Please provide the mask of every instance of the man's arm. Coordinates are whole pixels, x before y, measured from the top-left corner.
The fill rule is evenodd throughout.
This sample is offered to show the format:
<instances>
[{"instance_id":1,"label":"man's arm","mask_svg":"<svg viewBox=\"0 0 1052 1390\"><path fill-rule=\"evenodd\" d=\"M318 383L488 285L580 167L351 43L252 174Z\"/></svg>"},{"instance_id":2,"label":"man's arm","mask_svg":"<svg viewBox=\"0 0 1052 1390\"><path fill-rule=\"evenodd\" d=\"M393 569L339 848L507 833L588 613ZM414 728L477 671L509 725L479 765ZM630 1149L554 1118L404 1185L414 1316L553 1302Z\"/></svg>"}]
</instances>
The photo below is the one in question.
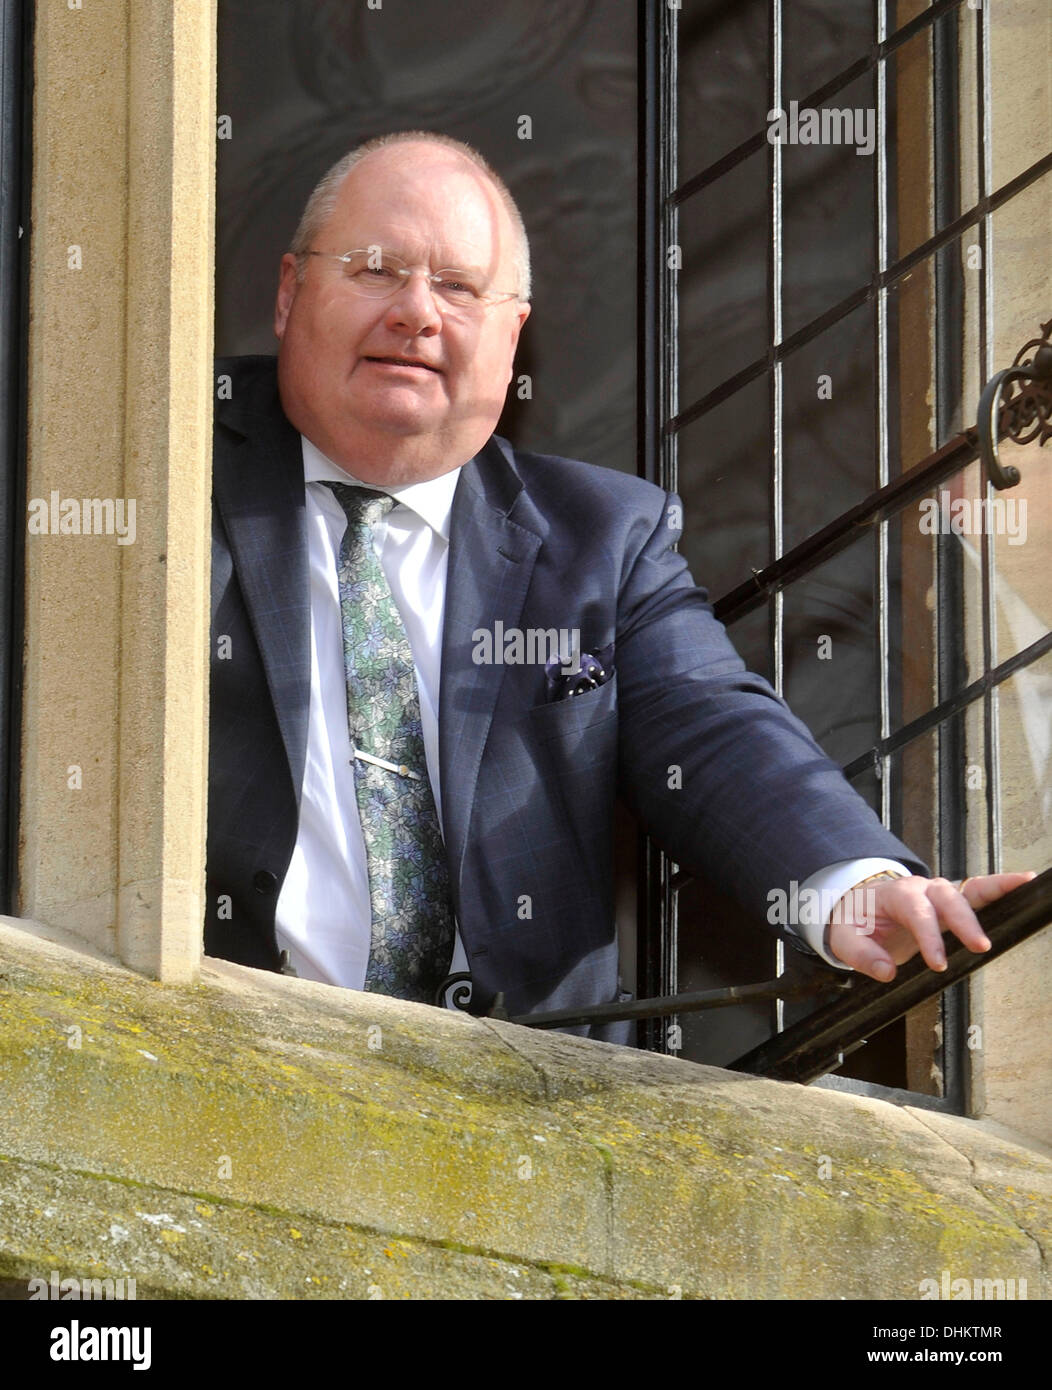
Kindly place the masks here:
<instances>
[{"instance_id":1,"label":"man's arm","mask_svg":"<svg viewBox=\"0 0 1052 1390\"><path fill-rule=\"evenodd\" d=\"M765 680L745 668L702 590L693 583L684 558L674 550L681 508L676 496L653 493L652 527L626 568L619 591L616 650L622 783L626 796L658 843L683 867L706 878L719 891L736 898L757 921L767 920L773 889L789 895L810 876L837 862L874 857L899 862L913 873L926 872L923 862L890 833Z\"/></svg>"},{"instance_id":2,"label":"man's arm","mask_svg":"<svg viewBox=\"0 0 1052 1390\"><path fill-rule=\"evenodd\" d=\"M905 877L873 883L865 900L869 915L846 912L842 901L832 916L824 956L880 980L891 980L896 966L920 950L932 969L946 968L940 933L950 931L974 951L990 949L972 910L1018 887L1033 874L1013 874L970 879L964 896L944 880L926 878L926 866L883 825L765 680L747 671L674 546L683 509L675 494L666 494L665 508L626 576L621 590L616 655L622 725L621 752L624 789L656 840L683 867L706 878L763 922L772 889L796 895L802 882L817 881L844 862L876 858L884 867L893 862Z\"/></svg>"}]
</instances>

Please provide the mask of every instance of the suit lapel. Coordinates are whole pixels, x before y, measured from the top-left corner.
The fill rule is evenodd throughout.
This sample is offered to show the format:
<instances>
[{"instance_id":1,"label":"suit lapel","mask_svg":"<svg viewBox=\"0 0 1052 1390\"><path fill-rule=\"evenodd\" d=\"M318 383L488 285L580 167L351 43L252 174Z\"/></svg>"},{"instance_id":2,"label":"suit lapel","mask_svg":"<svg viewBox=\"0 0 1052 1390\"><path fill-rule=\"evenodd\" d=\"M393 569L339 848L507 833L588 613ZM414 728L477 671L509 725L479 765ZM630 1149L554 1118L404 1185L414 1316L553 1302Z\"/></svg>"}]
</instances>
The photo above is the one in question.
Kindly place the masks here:
<instances>
[{"instance_id":1,"label":"suit lapel","mask_svg":"<svg viewBox=\"0 0 1052 1390\"><path fill-rule=\"evenodd\" d=\"M548 528L526 495L511 461L510 448L493 438L480 454L465 466L455 494L451 518L440 684L439 742L444 834L452 880L459 883L476 789L479 767L505 669L501 664L476 665L472 659L477 629L494 634L498 620L507 628L517 627L540 545Z\"/></svg>"},{"instance_id":2,"label":"suit lapel","mask_svg":"<svg viewBox=\"0 0 1052 1390\"><path fill-rule=\"evenodd\" d=\"M299 803L305 761L310 697L310 585L301 440L281 410L272 359L262 359L267 368L234 379L233 399L216 413L222 427L217 432L213 481L214 496L230 545L234 569L259 649Z\"/></svg>"}]
</instances>

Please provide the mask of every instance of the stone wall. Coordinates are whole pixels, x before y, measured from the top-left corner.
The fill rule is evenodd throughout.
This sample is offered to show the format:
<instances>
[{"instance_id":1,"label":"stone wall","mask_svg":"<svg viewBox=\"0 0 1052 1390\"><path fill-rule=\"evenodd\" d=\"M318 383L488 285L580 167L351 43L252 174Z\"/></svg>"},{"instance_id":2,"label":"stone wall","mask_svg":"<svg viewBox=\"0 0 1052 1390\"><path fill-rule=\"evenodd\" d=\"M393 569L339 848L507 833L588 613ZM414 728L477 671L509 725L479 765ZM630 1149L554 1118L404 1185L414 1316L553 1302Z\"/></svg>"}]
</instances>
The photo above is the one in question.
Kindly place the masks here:
<instances>
[{"instance_id":1,"label":"stone wall","mask_svg":"<svg viewBox=\"0 0 1052 1390\"><path fill-rule=\"evenodd\" d=\"M245 1298L918 1298L925 1279L1026 1279L1028 1299L1049 1296L1045 1256L1052 1226L1052 1158L995 1126L813 1088L760 1080L659 1056L206 961L197 985L158 984L46 928L0 919L0 1282L60 1276L135 1278L138 1297Z\"/></svg>"}]
</instances>

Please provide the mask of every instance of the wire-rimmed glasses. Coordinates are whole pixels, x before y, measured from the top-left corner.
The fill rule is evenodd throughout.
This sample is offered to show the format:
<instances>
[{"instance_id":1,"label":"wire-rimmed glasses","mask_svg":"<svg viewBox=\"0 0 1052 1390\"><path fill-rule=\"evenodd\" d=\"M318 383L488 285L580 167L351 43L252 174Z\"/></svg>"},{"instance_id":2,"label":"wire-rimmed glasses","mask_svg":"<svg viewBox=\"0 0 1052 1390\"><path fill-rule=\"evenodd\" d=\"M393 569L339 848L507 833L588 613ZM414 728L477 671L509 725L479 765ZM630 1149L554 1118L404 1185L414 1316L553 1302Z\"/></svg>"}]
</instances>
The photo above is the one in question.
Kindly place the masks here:
<instances>
[{"instance_id":1,"label":"wire-rimmed glasses","mask_svg":"<svg viewBox=\"0 0 1052 1390\"><path fill-rule=\"evenodd\" d=\"M343 266L343 278L354 292L367 297L380 299L392 296L403 288L418 269L428 282L432 294L448 308L464 313L480 311L494 304L520 297L516 291L495 291L489 288L482 272L477 269L446 268L431 272L421 267L413 267L398 256L377 246L350 250L341 254L312 250L300 254L337 261Z\"/></svg>"}]
</instances>

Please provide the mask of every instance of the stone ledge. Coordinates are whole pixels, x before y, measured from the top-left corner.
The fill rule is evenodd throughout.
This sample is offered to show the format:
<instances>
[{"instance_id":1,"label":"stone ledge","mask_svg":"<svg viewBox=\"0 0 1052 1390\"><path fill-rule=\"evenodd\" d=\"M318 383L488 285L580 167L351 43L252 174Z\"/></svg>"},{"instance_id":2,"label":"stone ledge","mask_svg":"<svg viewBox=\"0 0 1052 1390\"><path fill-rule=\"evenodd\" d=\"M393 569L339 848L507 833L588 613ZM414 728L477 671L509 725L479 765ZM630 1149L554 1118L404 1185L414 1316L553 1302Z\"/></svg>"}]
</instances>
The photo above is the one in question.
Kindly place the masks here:
<instances>
[{"instance_id":1,"label":"stone ledge","mask_svg":"<svg viewBox=\"0 0 1052 1390\"><path fill-rule=\"evenodd\" d=\"M0 918L0 1221L0 1278L135 1276L144 1295L203 1297L516 1297L917 1298L924 1278L1026 1279L1030 1299L1049 1296L1045 1259L1052 1219L1052 1159L972 1121L905 1109L867 1098L750 1078L690 1063L207 961L197 986L163 986L64 942L57 932Z\"/></svg>"}]
</instances>

